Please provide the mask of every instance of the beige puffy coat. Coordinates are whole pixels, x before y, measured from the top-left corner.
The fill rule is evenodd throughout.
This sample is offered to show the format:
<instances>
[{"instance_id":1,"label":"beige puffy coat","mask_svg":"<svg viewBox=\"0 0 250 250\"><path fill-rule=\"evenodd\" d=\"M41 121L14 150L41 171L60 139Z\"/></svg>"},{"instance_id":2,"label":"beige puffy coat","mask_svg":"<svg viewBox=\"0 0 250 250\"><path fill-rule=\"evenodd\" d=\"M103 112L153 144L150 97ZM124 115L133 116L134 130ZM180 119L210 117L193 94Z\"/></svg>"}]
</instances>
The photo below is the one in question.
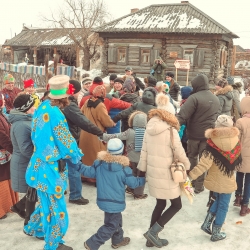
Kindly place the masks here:
<instances>
[{"instance_id":1,"label":"beige puffy coat","mask_svg":"<svg viewBox=\"0 0 250 250\"><path fill-rule=\"evenodd\" d=\"M144 137L140 160L137 167L140 170L147 173L147 177L150 195L158 199L174 199L180 196L181 193L179 185L173 181L170 169L170 165L172 164L173 160L173 154L170 145L170 127L173 127L173 132L175 151L176 157L183 163L188 171L190 167L190 163L186 155L181 143L180 138L177 131L179 128L179 123L176 117L168 112L163 110L156 109L152 109L148 115L150 119L147 125Z\"/></svg>"},{"instance_id":2,"label":"beige puffy coat","mask_svg":"<svg viewBox=\"0 0 250 250\"><path fill-rule=\"evenodd\" d=\"M243 117L237 120L236 125L240 132L240 139L242 146L241 154L242 156L242 166L239 171L239 172L246 173L250 173L250 97L244 97L241 102L240 105Z\"/></svg>"},{"instance_id":3,"label":"beige puffy coat","mask_svg":"<svg viewBox=\"0 0 250 250\"><path fill-rule=\"evenodd\" d=\"M206 158L203 154L197 166L193 168L194 169L189 172L189 176L194 180L196 179L205 172L208 171L204 181L204 185L208 190L213 191L219 193L230 193L234 192L237 188L235 177L233 174L230 178L218 169L220 168L213 162L213 157L210 153ZM228 151L232 150L239 141L238 137L239 133L238 129L234 127L219 127L221 128L208 129L205 133L206 138L210 138L216 146L224 151Z\"/></svg>"}]
</instances>

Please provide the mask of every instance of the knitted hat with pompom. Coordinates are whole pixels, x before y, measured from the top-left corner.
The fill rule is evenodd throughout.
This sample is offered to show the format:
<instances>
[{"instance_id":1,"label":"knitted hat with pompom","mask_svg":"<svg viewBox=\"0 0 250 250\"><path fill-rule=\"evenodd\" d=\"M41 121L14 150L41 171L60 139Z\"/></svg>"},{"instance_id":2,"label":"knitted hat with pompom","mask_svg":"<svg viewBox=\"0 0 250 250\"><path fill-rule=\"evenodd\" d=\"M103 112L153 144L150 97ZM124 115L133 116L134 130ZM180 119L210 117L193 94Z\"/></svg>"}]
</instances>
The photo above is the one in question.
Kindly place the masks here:
<instances>
[{"instance_id":1,"label":"knitted hat with pompom","mask_svg":"<svg viewBox=\"0 0 250 250\"><path fill-rule=\"evenodd\" d=\"M173 105L171 104L168 96L162 93L159 93L156 97L156 101L157 109L161 109L166 111L174 115L175 115L175 109Z\"/></svg>"}]
</instances>

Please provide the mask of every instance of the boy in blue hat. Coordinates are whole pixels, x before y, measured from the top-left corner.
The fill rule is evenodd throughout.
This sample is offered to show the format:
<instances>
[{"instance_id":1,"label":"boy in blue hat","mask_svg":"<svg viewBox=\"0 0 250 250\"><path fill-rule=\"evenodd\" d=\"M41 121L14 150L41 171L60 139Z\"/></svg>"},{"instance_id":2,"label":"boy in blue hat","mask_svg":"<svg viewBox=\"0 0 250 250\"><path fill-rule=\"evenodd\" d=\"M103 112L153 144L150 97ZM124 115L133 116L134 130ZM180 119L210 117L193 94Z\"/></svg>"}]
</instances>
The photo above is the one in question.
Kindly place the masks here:
<instances>
[{"instance_id":1,"label":"boy in blue hat","mask_svg":"<svg viewBox=\"0 0 250 250\"><path fill-rule=\"evenodd\" d=\"M130 241L130 237L123 237L122 220L122 216L121 212L125 210L126 205L125 200L125 189L126 185L132 188L136 188L145 184L145 177L134 177L131 169L129 166L129 160L126 156L122 156L124 146L121 140L117 138L115 138L108 141L107 147L107 151L102 151L98 153L97 158L91 168L79 162L75 167L81 174L90 178L95 178L97 185L97 204L100 209L104 211L104 225L99 228L96 234L93 235L83 244L87 250L97 250L104 243L111 238L112 242L112 248L118 248L127 245Z\"/></svg>"}]
</instances>

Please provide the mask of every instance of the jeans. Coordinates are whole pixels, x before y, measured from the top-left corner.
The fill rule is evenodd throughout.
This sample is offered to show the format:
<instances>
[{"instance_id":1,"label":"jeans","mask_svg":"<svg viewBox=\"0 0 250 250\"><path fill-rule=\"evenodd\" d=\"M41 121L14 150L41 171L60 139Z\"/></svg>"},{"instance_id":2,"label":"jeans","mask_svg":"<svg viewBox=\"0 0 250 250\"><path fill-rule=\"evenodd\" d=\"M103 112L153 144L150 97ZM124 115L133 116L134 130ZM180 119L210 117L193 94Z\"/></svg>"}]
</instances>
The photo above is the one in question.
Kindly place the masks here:
<instances>
[{"instance_id":1,"label":"jeans","mask_svg":"<svg viewBox=\"0 0 250 250\"><path fill-rule=\"evenodd\" d=\"M157 222L162 227L171 219L172 219L175 214L182 208L182 205L180 195L179 197L175 199L171 199L171 205L163 214L164 209L165 209L167 201L162 199L156 199L156 205L152 214L150 226L150 228Z\"/></svg>"},{"instance_id":2,"label":"jeans","mask_svg":"<svg viewBox=\"0 0 250 250\"><path fill-rule=\"evenodd\" d=\"M82 188L81 175L76 169L75 171L74 165L71 161L67 161L68 167L68 173L69 187L70 191L69 196L69 200L77 200L81 198L82 196Z\"/></svg>"},{"instance_id":3,"label":"jeans","mask_svg":"<svg viewBox=\"0 0 250 250\"><path fill-rule=\"evenodd\" d=\"M116 245L123 241L123 232L124 234L122 227L122 214L120 213L109 213L105 212L104 225L99 228L96 234L95 234L89 238L86 242L90 249L93 250L98 250L101 245L111 238L113 246L114 245Z\"/></svg>"},{"instance_id":4,"label":"jeans","mask_svg":"<svg viewBox=\"0 0 250 250\"><path fill-rule=\"evenodd\" d=\"M206 148L206 140L191 140L189 139L187 143L187 155L191 164L190 169L191 171L198 163L198 157L200 158L204 149ZM204 189L203 184L205 176L205 173L204 173L195 180L194 183L195 190L200 191L201 191Z\"/></svg>"},{"instance_id":5,"label":"jeans","mask_svg":"<svg viewBox=\"0 0 250 250\"><path fill-rule=\"evenodd\" d=\"M133 169L133 176L137 177L137 175L138 177L140 172L137 168L138 163L132 162L130 162L130 164ZM143 195L144 193L144 191L145 185L141 186L140 186L134 189L134 194L137 195Z\"/></svg>"},{"instance_id":6,"label":"jeans","mask_svg":"<svg viewBox=\"0 0 250 250\"><path fill-rule=\"evenodd\" d=\"M246 205L249 204L250 192L250 173L245 173L237 172L236 175L237 189L235 194L238 195L242 195L243 192L243 197L242 204ZM243 189L243 182L244 184L244 192ZM245 176L245 180L244 182L244 178Z\"/></svg>"},{"instance_id":7,"label":"jeans","mask_svg":"<svg viewBox=\"0 0 250 250\"><path fill-rule=\"evenodd\" d=\"M215 214L216 218L214 222L215 225L222 226L225 220L228 209L231 196L231 194L228 194L213 192L213 194L215 198L215 200L209 211L214 214Z\"/></svg>"}]
</instances>

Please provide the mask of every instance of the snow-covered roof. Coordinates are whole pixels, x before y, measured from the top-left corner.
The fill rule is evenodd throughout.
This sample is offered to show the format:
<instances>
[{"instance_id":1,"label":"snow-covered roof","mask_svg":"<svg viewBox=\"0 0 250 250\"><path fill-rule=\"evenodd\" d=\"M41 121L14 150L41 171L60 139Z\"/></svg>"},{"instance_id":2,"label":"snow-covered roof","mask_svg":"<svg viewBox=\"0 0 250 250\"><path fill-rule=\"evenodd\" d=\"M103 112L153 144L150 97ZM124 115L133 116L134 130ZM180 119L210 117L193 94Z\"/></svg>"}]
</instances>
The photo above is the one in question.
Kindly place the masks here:
<instances>
[{"instance_id":1,"label":"snow-covered roof","mask_svg":"<svg viewBox=\"0 0 250 250\"><path fill-rule=\"evenodd\" d=\"M60 28L48 28L50 29L42 28L33 28L24 27L22 31L16 36L11 39L7 40L3 45L4 46L34 46L38 47L42 46L59 45L72 45L76 43L70 38L69 33L73 32L75 37L78 37L78 42L79 40L80 42L81 38L80 32L82 32L80 28L75 29L71 28L64 29Z\"/></svg>"},{"instance_id":2,"label":"snow-covered roof","mask_svg":"<svg viewBox=\"0 0 250 250\"><path fill-rule=\"evenodd\" d=\"M96 32L101 33L135 32L154 33L189 33L212 34L223 34L228 35L233 38L238 38L238 36L233 33L197 8L189 3L183 3L179 4L164 4L152 5L144 8L138 11L122 17L99 27L95 29Z\"/></svg>"}]
</instances>

